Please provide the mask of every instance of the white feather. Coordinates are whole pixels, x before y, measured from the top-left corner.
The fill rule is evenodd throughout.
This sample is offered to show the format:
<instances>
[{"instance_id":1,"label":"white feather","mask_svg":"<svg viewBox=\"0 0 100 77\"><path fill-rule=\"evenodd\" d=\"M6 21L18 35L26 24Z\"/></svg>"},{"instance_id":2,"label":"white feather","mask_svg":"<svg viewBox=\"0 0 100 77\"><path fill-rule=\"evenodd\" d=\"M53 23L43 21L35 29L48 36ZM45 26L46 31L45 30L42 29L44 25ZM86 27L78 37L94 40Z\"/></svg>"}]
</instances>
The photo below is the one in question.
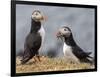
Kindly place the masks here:
<instances>
[{"instance_id":1,"label":"white feather","mask_svg":"<svg viewBox=\"0 0 100 77\"><path fill-rule=\"evenodd\" d=\"M45 35L45 31L42 25L40 29L38 32L39 33L40 33L41 38L42 36L42 41L41 46L39 50L39 52L42 51L44 40Z\"/></svg>"},{"instance_id":2,"label":"white feather","mask_svg":"<svg viewBox=\"0 0 100 77\"><path fill-rule=\"evenodd\" d=\"M63 50L64 56L68 58L70 58L76 61L78 61L78 59L72 52L72 47L68 45L65 43L64 42Z\"/></svg>"}]
</instances>

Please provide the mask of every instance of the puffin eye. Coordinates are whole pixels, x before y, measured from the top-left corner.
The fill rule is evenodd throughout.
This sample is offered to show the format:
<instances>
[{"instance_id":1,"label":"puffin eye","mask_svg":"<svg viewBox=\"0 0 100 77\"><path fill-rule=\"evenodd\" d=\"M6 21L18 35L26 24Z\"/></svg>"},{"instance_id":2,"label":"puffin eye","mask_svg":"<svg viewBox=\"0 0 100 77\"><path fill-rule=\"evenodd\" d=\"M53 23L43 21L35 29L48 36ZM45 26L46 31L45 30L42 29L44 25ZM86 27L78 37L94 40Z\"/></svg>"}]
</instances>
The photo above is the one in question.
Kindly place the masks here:
<instances>
[{"instance_id":1,"label":"puffin eye","mask_svg":"<svg viewBox=\"0 0 100 77\"><path fill-rule=\"evenodd\" d=\"M64 31L67 31L65 28Z\"/></svg>"},{"instance_id":2,"label":"puffin eye","mask_svg":"<svg viewBox=\"0 0 100 77\"><path fill-rule=\"evenodd\" d=\"M38 13L35 13L35 15L38 15Z\"/></svg>"}]
</instances>

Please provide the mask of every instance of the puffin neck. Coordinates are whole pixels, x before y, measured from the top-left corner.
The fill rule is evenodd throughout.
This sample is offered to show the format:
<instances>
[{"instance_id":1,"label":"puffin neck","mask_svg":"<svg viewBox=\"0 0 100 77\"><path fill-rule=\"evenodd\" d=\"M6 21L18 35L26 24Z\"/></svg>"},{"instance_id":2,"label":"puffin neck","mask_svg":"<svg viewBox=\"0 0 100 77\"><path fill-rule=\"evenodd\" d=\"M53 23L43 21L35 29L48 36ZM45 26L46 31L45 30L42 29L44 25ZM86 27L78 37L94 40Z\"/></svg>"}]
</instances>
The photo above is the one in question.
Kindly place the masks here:
<instances>
[{"instance_id":1,"label":"puffin neck","mask_svg":"<svg viewBox=\"0 0 100 77\"><path fill-rule=\"evenodd\" d=\"M72 35L69 37L64 37L65 41L66 44L72 46L76 46L76 44L74 40Z\"/></svg>"},{"instance_id":2,"label":"puffin neck","mask_svg":"<svg viewBox=\"0 0 100 77\"><path fill-rule=\"evenodd\" d=\"M41 22L38 21L38 22L32 19L31 22L31 28L30 33L36 33L40 30L41 26Z\"/></svg>"}]
</instances>

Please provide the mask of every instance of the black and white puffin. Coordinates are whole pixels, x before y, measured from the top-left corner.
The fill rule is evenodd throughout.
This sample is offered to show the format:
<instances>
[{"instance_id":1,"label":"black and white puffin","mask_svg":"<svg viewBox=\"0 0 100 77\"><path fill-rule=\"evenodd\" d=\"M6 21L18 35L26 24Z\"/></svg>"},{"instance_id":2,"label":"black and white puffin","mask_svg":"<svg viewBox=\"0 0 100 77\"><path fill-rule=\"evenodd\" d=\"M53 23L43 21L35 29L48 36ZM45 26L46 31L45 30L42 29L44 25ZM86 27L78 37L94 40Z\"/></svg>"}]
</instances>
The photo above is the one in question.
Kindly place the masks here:
<instances>
[{"instance_id":1,"label":"black and white puffin","mask_svg":"<svg viewBox=\"0 0 100 77\"><path fill-rule=\"evenodd\" d=\"M62 39L64 42L63 50L64 56L66 56L71 58L75 61L80 62L90 63L91 65L92 61L92 57L88 55L92 54L90 53L92 52L84 52L76 43L73 38L73 36L70 28L65 26L61 28L60 28L57 33L57 37Z\"/></svg>"},{"instance_id":2,"label":"black and white puffin","mask_svg":"<svg viewBox=\"0 0 100 77\"><path fill-rule=\"evenodd\" d=\"M34 57L34 56L40 61L39 55L39 51L40 51L43 44L44 37L45 35L45 31L42 25L41 26L41 21L45 19L45 15L44 17L43 14L38 10L34 10L31 17L31 29L25 40L24 47L24 52L23 57L21 61L21 64L24 64Z\"/></svg>"}]
</instances>

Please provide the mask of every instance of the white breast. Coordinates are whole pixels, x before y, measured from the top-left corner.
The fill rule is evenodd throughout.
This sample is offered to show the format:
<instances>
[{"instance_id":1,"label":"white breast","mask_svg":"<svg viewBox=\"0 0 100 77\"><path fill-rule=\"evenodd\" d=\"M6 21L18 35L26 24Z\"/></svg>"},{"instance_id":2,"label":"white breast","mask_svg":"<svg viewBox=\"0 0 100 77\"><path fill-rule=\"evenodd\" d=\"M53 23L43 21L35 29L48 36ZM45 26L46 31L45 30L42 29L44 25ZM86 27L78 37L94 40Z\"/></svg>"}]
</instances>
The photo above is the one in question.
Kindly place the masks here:
<instances>
[{"instance_id":1,"label":"white breast","mask_svg":"<svg viewBox=\"0 0 100 77\"><path fill-rule=\"evenodd\" d=\"M65 43L64 42L63 50L64 56L68 58L75 59L73 60L78 61L77 57L72 53L72 47L68 45Z\"/></svg>"},{"instance_id":2,"label":"white breast","mask_svg":"<svg viewBox=\"0 0 100 77\"><path fill-rule=\"evenodd\" d=\"M42 50L43 46L44 39L45 35L45 31L42 25L40 29L38 32L39 33L40 33L41 38L42 36L42 41L41 46L39 50L40 52Z\"/></svg>"}]
</instances>

